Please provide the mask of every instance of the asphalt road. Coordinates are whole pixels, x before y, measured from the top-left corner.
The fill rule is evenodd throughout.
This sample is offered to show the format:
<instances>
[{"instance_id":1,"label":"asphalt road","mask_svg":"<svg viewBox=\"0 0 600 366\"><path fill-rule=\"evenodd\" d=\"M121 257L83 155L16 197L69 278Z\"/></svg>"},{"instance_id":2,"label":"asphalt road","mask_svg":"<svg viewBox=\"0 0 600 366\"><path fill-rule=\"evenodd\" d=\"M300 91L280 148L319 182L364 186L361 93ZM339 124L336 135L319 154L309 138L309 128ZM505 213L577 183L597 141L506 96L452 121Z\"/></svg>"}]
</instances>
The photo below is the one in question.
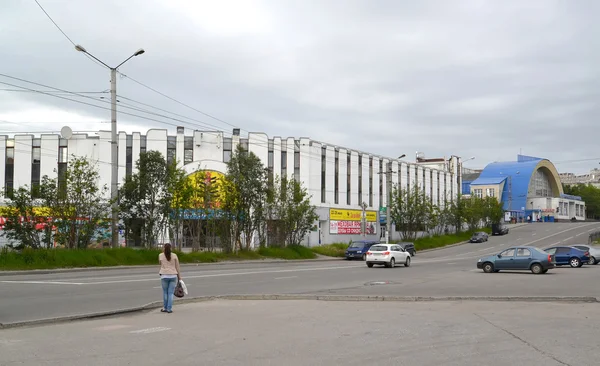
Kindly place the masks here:
<instances>
[{"instance_id":1,"label":"asphalt road","mask_svg":"<svg viewBox=\"0 0 600 366\"><path fill-rule=\"evenodd\" d=\"M506 236L490 238L488 242L480 244L468 244L417 254L409 268L400 267L389 269L375 267L370 269L361 261L330 261L303 263L254 263L219 265L202 265L184 268L183 275L191 296L239 295L244 294L356 294L426 296L600 296L600 286L596 285L600 270L600 265L576 269L560 268L540 277L526 273L510 273L484 274L475 268L477 259L482 256L496 253L512 245L534 245L542 248L559 244L587 243L588 233L600 229L600 223L536 223L515 228ZM0 320L1 324L122 309L162 300L158 269L137 268L50 274L31 274L0 277Z\"/></svg>"},{"instance_id":2,"label":"asphalt road","mask_svg":"<svg viewBox=\"0 0 600 366\"><path fill-rule=\"evenodd\" d=\"M8 366L195 365L315 365L400 365L441 366L512 365L597 366L600 347L600 309L599 304L494 302L432 302L414 303L404 302L246 301L217 300L209 302L179 305L173 315L156 312L31 328L17 328L0 331L0 365Z\"/></svg>"}]
</instances>

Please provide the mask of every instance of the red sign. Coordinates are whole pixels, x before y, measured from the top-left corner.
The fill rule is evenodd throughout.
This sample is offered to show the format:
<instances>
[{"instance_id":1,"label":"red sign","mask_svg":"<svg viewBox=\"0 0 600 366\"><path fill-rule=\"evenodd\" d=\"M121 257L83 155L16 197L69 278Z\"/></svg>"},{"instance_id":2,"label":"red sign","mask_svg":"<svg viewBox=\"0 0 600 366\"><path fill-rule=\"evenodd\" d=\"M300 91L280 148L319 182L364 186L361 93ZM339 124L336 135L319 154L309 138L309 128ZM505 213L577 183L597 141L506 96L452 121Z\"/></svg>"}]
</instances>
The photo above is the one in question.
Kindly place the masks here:
<instances>
[{"instance_id":1,"label":"red sign","mask_svg":"<svg viewBox=\"0 0 600 366\"><path fill-rule=\"evenodd\" d=\"M330 223L330 234L349 235L358 235L362 234L361 229L361 221L335 221L331 220ZM376 234L376 231L374 223L368 222L366 229L366 234Z\"/></svg>"}]
</instances>

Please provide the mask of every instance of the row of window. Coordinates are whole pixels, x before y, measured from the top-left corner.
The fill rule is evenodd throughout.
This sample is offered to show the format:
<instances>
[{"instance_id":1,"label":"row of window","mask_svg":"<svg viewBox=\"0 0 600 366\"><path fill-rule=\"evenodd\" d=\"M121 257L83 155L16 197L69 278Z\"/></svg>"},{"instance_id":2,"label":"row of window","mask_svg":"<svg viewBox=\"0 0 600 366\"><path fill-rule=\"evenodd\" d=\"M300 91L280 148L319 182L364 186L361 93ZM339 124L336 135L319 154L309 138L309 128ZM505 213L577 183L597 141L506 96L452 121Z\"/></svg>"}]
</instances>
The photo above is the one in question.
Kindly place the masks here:
<instances>
[{"instance_id":1,"label":"row of window","mask_svg":"<svg viewBox=\"0 0 600 366\"><path fill-rule=\"evenodd\" d=\"M478 198L491 197L496 197L495 188L486 188L485 193L485 197L483 194L483 189L477 188L475 189L473 189L473 196Z\"/></svg>"}]
</instances>

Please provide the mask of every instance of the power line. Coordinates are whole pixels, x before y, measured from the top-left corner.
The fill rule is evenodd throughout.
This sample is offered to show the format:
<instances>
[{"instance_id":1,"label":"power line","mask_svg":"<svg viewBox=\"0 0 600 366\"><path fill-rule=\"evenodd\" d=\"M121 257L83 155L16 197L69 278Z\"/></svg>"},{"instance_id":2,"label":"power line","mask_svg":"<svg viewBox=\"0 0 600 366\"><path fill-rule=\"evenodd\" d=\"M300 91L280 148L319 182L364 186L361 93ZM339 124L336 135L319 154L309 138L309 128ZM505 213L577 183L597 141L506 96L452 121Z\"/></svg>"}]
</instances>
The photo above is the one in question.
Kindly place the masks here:
<instances>
[{"instance_id":1,"label":"power line","mask_svg":"<svg viewBox=\"0 0 600 366\"><path fill-rule=\"evenodd\" d=\"M75 42L69 37L53 19L44 8L40 3L38 0L34 0L39 7L44 13L47 17L54 25L63 35L73 46L76 46ZM84 53L86 57L92 61L96 64L104 68L105 67L88 55Z\"/></svg>"},{"instance_id":2,"label":"power line","mask_svg":"<svg viewBox=\"0 0 600 366\"><path fill-rule=\"evenodd\" d=\"M239 127L225 121L205 112L191 106L187 104L165 94L127 75L117 71L124 77L129 79L135 83L148 89L168 99L186 107L204 115L215 120L235 128ZM243 130L247 132L249 131Z\"/></svg>"}]
</instances>

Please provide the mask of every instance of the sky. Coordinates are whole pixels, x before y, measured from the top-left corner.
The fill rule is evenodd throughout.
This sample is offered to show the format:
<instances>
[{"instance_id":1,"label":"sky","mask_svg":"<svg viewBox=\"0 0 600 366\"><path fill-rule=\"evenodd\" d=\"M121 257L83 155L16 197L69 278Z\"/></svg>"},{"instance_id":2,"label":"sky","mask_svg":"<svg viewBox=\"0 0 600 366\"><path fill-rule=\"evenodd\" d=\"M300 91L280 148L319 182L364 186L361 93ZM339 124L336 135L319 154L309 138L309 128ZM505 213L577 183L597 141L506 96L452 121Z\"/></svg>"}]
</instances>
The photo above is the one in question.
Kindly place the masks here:
<instances>
[{"instance_id":1,"label":"sky","mask_svg":"<svg viewBox=\"0 0 600 366\"><path fill-rule=\"evenodd\" d=\"M598 116L600 112L600 22L600 2L593 0L486 0L126 0L37 0L70 39L113 68L142 47L146 52L119 67L119 130L128 132L184 125L187 129L232 131L235 126L247 132L266 132L269 136L304 137L390 157L405 154L410 162L418 151L428 158L462 156L468 168L482 168L489 162L515 160L518 153L551 159L560 172L584 173L600 165ZM66 124L76 131L110 130L109 70L86 57L59 31L34 0L4 0L0 17L0 102L0 133L59 131ZM27 80L78 94L70 94L31 84ZM23 87L46 92L53 95L24 91Z\"/></svg>"}]
</instances>

